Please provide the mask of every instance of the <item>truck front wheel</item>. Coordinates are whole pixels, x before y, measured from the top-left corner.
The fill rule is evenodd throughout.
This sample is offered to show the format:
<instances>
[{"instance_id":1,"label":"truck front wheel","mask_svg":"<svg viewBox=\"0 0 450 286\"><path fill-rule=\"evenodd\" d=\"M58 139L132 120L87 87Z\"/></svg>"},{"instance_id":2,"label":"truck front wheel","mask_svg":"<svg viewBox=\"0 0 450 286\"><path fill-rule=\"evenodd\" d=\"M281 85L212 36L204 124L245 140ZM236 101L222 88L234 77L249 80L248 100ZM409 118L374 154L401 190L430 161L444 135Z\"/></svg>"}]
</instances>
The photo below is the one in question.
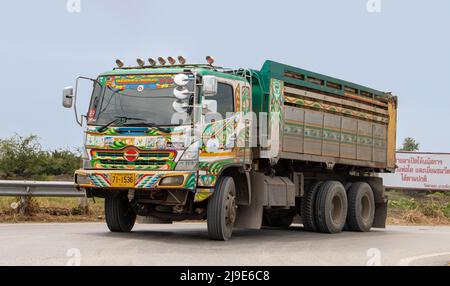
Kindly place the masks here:
<instances>
[{"instance_id":1,"label":"truck front wheel","mask_svg":"<svg viewBox=\"0 0 450 286\"><path fill-rule=\"evenodd\" d=\"M316 223L319 231L325 233L336 233L341 232L346 222L347 208L347 198L344 186L339 181L327 181L321 185L317 195L315 208L316 210Z\"/></svg>"},{"instance_id":2,"label":"truck front wheel","mask_svg":"<svg viewBox=\"0 0 450 286\"><path fill-rule=\"evenodd\" d=\"M237 213L236 192L234 181L232 177L219 177L214 193L208 202L207 211L207 222L208 234L211 239L227 241L231 238L233 228Z\"/></svg>"},{"instance_id":3,"label":"truck front wheel","mask_svg":"<svg viewBox=\"0 0 450 286\"><path fill-rule=\"evenodd\" d=\"M352 184L347 193L348 199L348 206L347 223L348 229L352 231L365 232L369 231L372 226L374 219L375 210L375 206L374 195L370 185L364 182L358 182L353 184Z\"/></svg>"},{"instance_id":4,"label":"truck front wheel","mask_svg":"<svg viewBox=\"0 0 450 286\"><path fill-rule=\"evenodd\" d=\"M134 226L136 218L136 214L133 210L126 196L121 193L112 195L106 196L105 201L105 214L106 222L108 227L111 232L130 232Z\"/></svg>"}]
</instances>

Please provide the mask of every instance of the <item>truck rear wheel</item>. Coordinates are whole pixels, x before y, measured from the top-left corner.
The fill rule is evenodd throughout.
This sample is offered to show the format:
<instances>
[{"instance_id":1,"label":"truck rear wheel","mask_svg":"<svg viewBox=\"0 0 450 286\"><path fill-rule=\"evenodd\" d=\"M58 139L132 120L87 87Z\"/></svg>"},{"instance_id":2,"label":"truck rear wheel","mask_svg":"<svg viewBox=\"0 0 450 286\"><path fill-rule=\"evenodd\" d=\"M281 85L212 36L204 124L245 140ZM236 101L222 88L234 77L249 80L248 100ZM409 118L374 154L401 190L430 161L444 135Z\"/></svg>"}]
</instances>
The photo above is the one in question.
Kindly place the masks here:
<instances>
[{"instance_id":1,"label":"truck rear wheel","mask_svg":"<svg viewBox=\"0 0 450 286\"><path fill-rule=\"evenodd\" d=\"M301 210L300 214L304 228L305 230L310 231L317 231L316 221L315 216L315 204L318 190L323 182L318 181L312 184L310 188L306 191L304 196L301 200Z\"/></svg>"},{"instance_id":2,"label":"truck rear wheel","mask_svg":"<svg viewBox=\"0 0 450 286\"><path fill-rule=\"evenodd\" d=\"M315 207L317 229L321 232L326 233L337 233L341 232L346 222L347 208L347 198L344 186L339 181L327 181L320 186L317 196Z\"/></svg>"},{"instance_id":3,"label":"truck rear wheel","mask_svg":"<svg viewBox=\"0 0 450 286\"><path fill-rule=\"evenodd\" d=\"M347 225L348 229L352 231L365 232L369 231L373 224L375 211L375 204L373 191L370 186L370 185L364 182L358 182L353 184L349 189L347 194L348 198L348 204Z\"/></svg>"},{"instance_id":4,"label":"truck rear wheel","mask_svg":"<svg viewBox=\"0 0 450 286\"><path fill-rule=\"evenodd\" d=\"M207 213L207 222L208 234L211 239L227 241L231 238L233 228L237 213L236 192L234 181L232 177L220 177L216 185L216 190L208 202Z\"/></svg>"},{"instance_id":5,"label":"truck rear wheel","mask_svg":"<svg viewBox=\"0 0 450 286\"><path fill-rule=\"evenodd\" d=\"M136 218L136 214L133 210L126 196L124 196L120 193L121 194L106 196L105 201L105 214L106 222L108 227L111 232L130 232L134 226Z\"/></svg>"}]
</instances>

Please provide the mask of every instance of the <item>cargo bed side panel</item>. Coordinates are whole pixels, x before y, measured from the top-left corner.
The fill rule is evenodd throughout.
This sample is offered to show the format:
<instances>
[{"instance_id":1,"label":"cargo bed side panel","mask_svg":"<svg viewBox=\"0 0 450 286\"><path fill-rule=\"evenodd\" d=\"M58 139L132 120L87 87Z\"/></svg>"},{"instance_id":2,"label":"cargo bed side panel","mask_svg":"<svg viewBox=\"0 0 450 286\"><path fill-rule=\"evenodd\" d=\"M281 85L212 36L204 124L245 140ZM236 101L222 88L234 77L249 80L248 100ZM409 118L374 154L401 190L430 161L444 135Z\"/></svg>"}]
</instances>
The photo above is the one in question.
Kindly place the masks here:
<instances>
[{"instance_id":1,"label":"cargo bed side panel","mask_svg":"<svg viewBox=\"0 0 450 286\"><path fill-rule=\"evenodd\" d=\"M278 150L273 150L265 156L274 155L279 158L322 162L382 169L392 168L389 158L395 141L396 107L391 102L392 96L364 87L335 79L316 74L312 76L305 71L271 62L265 66L265 75L271 78L266 79L270 86L269 111L279 111L281 119L279 131L280 144ZM272 132L279 130L273 126L273 114L270 129L272 140L279 137ZM281 99L274 91L281 87ZM275 88L271 85L277 84Z\"/></svg>"}]
</instances>

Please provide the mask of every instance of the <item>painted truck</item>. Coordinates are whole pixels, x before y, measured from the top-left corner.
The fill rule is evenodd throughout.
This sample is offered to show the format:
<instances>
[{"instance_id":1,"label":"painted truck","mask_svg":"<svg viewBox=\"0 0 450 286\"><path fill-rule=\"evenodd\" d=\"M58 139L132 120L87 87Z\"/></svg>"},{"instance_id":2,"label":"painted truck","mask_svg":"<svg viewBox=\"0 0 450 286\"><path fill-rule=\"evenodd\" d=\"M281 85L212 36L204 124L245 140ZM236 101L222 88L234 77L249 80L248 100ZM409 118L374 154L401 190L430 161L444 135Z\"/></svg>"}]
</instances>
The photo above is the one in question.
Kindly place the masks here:
<instances>
[{"instance_id":1,"label":"painted truck","mask_svg":"<svg viewBox=\"0 0 450 286\"><path fill-rule=\"evenodd\" d=\"M75 88L67 87L63 93L63 106L76 109L77 88L80 80L90 80L93 86L89 109L85 116L76 117L79 124L85 126L84 151L81 169L75 172L75 183L79 189L86 191L88 197L105 197L105 217L108 228L113 232L131 232L137 217L147 217L147 222L160 223L187 220L206 220L209 238L228 241L234 228L288 227L294 222L302 223L305 230L336 234L344 230L366 232L373 227L384 228L387 211L387 202L382 181L375 173L393 172L395 167L396 120L397 98L390 94L328 76L267 60L260 70L246 69L227 69L215 66L212 57L207 57L208 64L187 64L183 57L169 58L167 62L164 58L144 60L138 58L135 66L126 66L118 59L116 68L102 73L95 79L79 77Z\"/></svg>"}]
</instances>

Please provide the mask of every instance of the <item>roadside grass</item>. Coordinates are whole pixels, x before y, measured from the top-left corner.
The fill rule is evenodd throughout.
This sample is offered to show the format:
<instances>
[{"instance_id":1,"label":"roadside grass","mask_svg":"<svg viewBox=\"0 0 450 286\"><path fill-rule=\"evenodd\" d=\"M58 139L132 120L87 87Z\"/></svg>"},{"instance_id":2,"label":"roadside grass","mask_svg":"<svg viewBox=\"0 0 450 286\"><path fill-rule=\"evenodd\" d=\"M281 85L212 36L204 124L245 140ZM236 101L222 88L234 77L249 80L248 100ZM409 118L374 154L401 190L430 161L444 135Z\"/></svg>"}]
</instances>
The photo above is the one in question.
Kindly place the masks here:
<instances>
[{"instance_id":1,"label":"roadside grass","mask_svg":"<svg viewBox=\"0 0 450 286\"><path fill-rule=\"evenodd\" d=\"M450 192L411 191L392 190L387 193L389 199L388 212L388 224L424 224L431 225L450 224Z\"/></svg>"},{"instance_id":2,"label":"roadside grass","mask_svg":"<svg viewBox=\"0 0 450 286\"><path fill-rule=\"evenodd\" d=\"M42 197L30 199L28 207L28 214L24 215L20 214L19 210L11 208L11 204L20 202L20 197L0 197L0 223L15 222L64 222L87 221L99 221L103 220L104 212L104 199L96 198L94 203L92 199L89 199L87 209L83 209L79 207L79 198Z\"/></svg>"}]
</instances>

